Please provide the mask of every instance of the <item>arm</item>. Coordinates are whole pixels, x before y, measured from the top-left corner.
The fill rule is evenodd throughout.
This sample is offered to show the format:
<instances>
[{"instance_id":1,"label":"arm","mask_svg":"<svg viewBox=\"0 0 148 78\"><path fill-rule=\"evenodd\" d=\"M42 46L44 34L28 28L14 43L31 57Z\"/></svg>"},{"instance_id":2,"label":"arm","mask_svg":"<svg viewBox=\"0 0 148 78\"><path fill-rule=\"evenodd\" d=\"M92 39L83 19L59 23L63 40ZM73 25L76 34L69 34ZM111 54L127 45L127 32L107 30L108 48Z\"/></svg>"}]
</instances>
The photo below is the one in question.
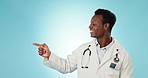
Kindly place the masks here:
<instances>
[{"instance_id":1,"label":"arm","mask_svg":"<svg viewBox=\"0 0 148 78\"><path fill-rule=\"evenodd\" d=\"M77 62L76 58L74 54L70 55L68 55L66 59L61 58L56 55L53 53L51 53L51 55L49 59L45 58L44 57L43 64L45 64L47 66L59 71L60 72L64 74L72 72L77 69Z\"/></svg>"},{"instance_id":2,"label":"arm","mask_svg":"<svg viewBox=\"0 0 148 78\"><path fill-rule=\"evenodd\" d=\"M61 58L56 55L53 53L51 53L51 52L46 44L42 44L34 43L35 46L39 46L39 51L38 51L40 56L43 56L44 57L43 64L45 64L47 66L59 71L60 72L64 74L72 72L77 69L77 63L76 52L73 52L72 55L68 55L66 59Z\"/></svg>"},{"instance_id":3,"label":"arm","mask_svg":"<svg viewBox=\"0 0 148 78\"><path fill-rule=\"evenodd\" d=\"M126 55L123 62L121 69L121 71L120 78L133 78L133 68L131 60L129 55L127 53Z\"/></svg>"}]
</instances>

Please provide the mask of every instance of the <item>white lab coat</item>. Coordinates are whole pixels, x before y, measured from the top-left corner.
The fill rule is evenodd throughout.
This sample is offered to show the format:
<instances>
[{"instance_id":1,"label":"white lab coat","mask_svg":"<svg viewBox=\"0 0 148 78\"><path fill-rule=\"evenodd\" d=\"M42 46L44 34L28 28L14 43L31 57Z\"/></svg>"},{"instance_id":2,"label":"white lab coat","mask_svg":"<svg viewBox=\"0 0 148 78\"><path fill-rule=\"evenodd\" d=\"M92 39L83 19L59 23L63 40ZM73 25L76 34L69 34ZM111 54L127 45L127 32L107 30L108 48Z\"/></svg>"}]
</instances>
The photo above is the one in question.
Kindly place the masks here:
<instances>
[{"instance_id":1,"label":"white lab coat","mask_svg":"<svg viewBox=\"0 0 148 78\"><path fill-rule=\"evenodd\" d=\"M101 63L99 65L99 60L98 58L96 46L95 41L97 40L92 40L92 41L82 45L74 51L73 50L72 55L68 55L66 59L61 58L56 55L53 53L51 53L50 59L44 58L43 63L49 67L53 68L53 69L57 70L62 73L68 73L72 72L77 69L77 78L133 78L133 68L131 60L129 55L117 41L116 39L115 42L109 49L108 49L106 53L102 59ZM84 62L89 60L86 58L85 57L89 57L90 56L86 53L85 55L83 60L82 59L82 55L84 51L90 45L91 45L90 48L91 52L90 61L88 65L88 69L84 68L85 69L81 68L82 66L81 61L82 61ZM118 63L115 63L113 59L116 57L116 53L117 53L116 49L118 49L118 53L119 61ZM115 69L110 67L111 63L117 64L116 65ZM85 63L84 65L86 65Z\"/></svg>"}]
</instances>

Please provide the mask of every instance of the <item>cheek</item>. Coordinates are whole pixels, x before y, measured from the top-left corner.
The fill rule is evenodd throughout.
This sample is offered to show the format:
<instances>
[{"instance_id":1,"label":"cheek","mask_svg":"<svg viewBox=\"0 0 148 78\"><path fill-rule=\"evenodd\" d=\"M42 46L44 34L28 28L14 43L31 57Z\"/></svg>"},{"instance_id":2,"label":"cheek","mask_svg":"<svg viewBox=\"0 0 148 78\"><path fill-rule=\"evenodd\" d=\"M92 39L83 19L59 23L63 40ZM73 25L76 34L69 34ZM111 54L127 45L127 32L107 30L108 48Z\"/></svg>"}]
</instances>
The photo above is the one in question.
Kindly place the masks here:
<instances>
[{"instance_id":1,"label":"cheek","mask_svg":"<svg viewBox=\"0 0 148 78\"><path fill-rule=\"evenodd\" d=\"M95 29L96 33L99 35L104 33L104 29L100 27L96 28L98 29Z\"/></svg>"},{"instance_id":2,"label":"cheek","mask_svg":"<svg viewBox=\"0 0 148 78\"><path fill-rule=\"evenodd\" d=\"M94 27L94 30L97 32L102 30L102 28L100 27Z\"/></svg>"},{"instance_id":3,"label":"cheek","mask_svg":"<svg viewBox=\"0 0 148 78\"><path fill-rule=\"evenodd\" d=\"M99 27L95 26L94 25L93 30L98 31L99 29Z\"/></svg>"}]
</instances>

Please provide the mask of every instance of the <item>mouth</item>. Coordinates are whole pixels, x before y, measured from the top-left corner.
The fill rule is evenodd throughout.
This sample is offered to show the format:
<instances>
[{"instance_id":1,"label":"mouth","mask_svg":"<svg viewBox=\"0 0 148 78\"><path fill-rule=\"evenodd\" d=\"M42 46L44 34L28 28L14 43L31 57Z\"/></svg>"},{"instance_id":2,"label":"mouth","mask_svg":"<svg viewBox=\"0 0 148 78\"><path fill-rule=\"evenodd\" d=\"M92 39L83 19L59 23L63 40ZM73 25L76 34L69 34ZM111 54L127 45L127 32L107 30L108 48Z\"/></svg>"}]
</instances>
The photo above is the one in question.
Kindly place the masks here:
<instances>
[{"instance_id":1,"label":"mouth","mask_svg":"<svg viewBox=\"0 0 148 78\"><path fill-rule=\"evenodd\" d=\"M95 30L90 30L90 33L93 33L94 31Z\"/></svg>"}]
</instances>

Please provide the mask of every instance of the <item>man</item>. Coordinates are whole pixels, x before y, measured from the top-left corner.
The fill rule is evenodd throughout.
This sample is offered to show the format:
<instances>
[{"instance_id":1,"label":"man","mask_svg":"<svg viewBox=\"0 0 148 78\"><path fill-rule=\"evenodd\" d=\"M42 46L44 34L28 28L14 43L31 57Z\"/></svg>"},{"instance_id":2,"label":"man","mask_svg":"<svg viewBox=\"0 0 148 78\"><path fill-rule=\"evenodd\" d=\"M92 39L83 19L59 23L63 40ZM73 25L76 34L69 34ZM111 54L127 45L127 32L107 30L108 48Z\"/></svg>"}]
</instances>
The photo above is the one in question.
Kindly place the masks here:
<instances>
[{"instance_id":1,"label":"man","mask_svg":"<svg viewBox=\"0 0 148 78\"><path fill-rule=\"evenodd\" d=\"M49 67L53 68L53 69L57 70L62 73L68 73L72 72L77 69L78 69L78 78L133 78L133 69L131 60L129 55L123 47L112 37L111 36L111 32L116 20L116 16L111 12L109 10L103 9L99 9L95 11L95 15L92 17L90 26L89 26L91 37L95 38L95 39L89 42L82 45L74 51L73 51L72 55L67 56L67 59L64 59L59 57L50 51L47 45L46 44L42 44L34 43L35 46L39 46L38 50L39 54L39 55L44 57L44 59L43 63Z\"/></svg>"}]
</instances>

